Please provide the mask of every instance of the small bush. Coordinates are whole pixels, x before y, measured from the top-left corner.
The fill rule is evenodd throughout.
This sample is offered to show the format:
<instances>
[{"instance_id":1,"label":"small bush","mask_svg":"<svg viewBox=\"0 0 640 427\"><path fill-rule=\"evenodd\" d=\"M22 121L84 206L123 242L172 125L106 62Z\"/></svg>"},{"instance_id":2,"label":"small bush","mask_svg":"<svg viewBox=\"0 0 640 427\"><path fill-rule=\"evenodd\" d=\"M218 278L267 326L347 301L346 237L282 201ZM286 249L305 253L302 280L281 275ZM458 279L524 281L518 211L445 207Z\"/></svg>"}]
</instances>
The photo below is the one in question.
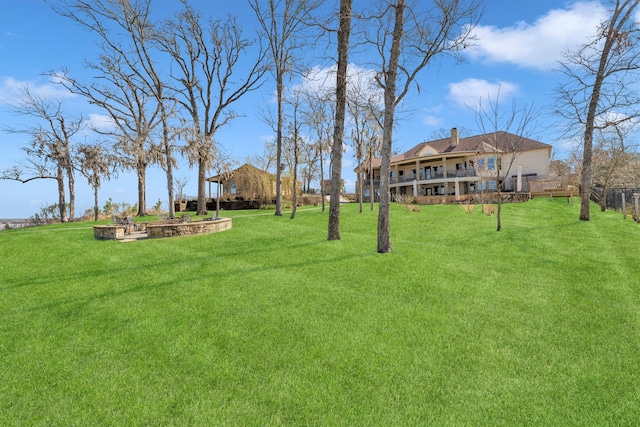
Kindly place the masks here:
<instances>
[{"instance_id":1,"label":"small bush","mask_svg":"<svg viewBox=\"0 0 640 427\"><path fill-rule=\"evenodd\" d=\"M406 206L414 202L414 200L413 196L411 196L404 194L396 194L394 198L396 203L400 205Z\"/></svg>"},{"instance_id":2,"label":"small bush","mask_svg":"<svg viewBox=\"0 0 640 427\"><path fill-rule=\"evenodd\" d=\"M496 210L496 206L494 205L487 204L483 206L483 212L485 215L490 216L494 214Z\"/></svg>"},{"instance_id":3,"label":"small bush","mask_svg":"<svg viewBox=\"0 0 640 427\"><path fill-rule=\"evenodd\" d=\"M462 204L460 205L463 210L468 214L471 214L474 210L476 205L475 204L467 203L466 204Z\"/></svg>"}]
</instances>

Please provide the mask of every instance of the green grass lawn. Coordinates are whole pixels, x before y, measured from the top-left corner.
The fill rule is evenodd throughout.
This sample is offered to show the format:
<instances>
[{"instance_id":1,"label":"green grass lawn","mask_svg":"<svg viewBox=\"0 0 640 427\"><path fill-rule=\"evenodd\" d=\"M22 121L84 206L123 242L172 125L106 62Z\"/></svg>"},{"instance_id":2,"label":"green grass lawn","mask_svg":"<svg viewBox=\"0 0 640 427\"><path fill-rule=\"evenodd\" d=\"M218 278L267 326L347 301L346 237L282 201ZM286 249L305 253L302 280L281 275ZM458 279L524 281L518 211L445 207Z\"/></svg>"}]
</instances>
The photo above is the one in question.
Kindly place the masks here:
<instances>
[{"instance_id":1,"label":"green grass lawn","mask_svg":"<svg viewBox=\"0 0 640 427\"><path fill-rule=\"evenodd\" d=\"M359 214L357 205L341 206L342 241L326 241L328 211L299 209L295 220L274 216L272 211L222 212L233 219L233 229L221 233L126 243L94 240L91 223L76 223L0 232L0 425L218 425L241 426L294 425L339 426L478 425L637 425L640 418L640 226L614 212L602 213L594 206L590 223L578 221L579 204L545 198L503 207L503 231L495 233L495 216L487 217L478 208L468 215L459 206L424 206L417 213L392 205L392 254L375 253L377 210Z\"/></svg>"}]
</instances>

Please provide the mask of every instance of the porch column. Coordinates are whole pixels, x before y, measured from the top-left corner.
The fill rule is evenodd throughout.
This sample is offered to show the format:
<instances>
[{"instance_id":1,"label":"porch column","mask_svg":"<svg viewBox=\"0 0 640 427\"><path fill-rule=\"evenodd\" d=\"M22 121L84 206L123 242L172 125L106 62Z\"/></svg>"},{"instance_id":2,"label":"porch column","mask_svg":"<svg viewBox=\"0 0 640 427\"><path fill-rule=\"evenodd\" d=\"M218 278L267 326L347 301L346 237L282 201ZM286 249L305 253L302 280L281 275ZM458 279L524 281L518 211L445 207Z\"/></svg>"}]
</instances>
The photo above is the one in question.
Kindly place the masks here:
<instances>
[{"instance_id":1,"label":"porch column","mask_svg":"<svg viewBox=\"0 0 640 427\"><path fill-rule=\"evenodd\" d=\"M420 159L416 160L416 179L420 179Z\"/></svg>"},{"instance_id":2,"label":"porch column","mask_svg":"<svg viewBox=\"0 0 640 427\"><path fill-rule=\"evenodd\" d=\"M443 171L443 178L447 178L447 171L446 162L446 158L443 157L442 161Z\"/></svg>"}]
</instances>

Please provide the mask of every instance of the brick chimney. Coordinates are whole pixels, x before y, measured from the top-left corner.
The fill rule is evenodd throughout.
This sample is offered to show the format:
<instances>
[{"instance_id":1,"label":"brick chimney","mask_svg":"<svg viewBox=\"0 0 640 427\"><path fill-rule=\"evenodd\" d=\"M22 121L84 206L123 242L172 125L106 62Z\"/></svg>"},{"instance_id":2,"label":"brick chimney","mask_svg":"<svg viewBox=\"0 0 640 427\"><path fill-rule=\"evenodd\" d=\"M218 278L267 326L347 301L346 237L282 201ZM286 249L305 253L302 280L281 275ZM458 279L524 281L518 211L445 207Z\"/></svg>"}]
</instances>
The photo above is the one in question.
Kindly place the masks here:
<instances>
[{"instance_id":1,"label":"brick chimney","mask_svg":"<svg viewBox=\"0 0 640 427\"><path fill-rule=\"evenodd\" d=\"M455 127L451 129L450 145L453 147L457 146L459 141L458 131Z\"/></svg>"}]
</instances>

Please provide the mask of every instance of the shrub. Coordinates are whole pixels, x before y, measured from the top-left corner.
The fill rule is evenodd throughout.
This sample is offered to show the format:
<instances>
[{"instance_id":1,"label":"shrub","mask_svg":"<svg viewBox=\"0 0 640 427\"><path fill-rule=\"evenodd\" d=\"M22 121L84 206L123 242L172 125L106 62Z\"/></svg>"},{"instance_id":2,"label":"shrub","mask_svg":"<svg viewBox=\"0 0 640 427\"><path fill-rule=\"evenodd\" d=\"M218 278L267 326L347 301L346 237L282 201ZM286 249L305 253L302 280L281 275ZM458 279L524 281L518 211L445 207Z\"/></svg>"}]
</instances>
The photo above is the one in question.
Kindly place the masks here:
<instances>
[{"instance_id":1,"label":"shrub","mask_svg":"<svg viewBox=\"0 0 640 427\"><path fill-rule=\"evenodd\" d=\"M471 214L475 208L476 204L466 203L460 205L463 210L468 214Z\"/></svg>"},{"instance_id":2,"label":"shrub","mask_svg":"<svg viewBox=\"0 0 640 427\"><path fill-rule=\"evenodd\" d=\"M496 210L496 205L486 204L484 205L483 206L483 213L488 216L491 216Z\"/></svg>"}]
</instances>

